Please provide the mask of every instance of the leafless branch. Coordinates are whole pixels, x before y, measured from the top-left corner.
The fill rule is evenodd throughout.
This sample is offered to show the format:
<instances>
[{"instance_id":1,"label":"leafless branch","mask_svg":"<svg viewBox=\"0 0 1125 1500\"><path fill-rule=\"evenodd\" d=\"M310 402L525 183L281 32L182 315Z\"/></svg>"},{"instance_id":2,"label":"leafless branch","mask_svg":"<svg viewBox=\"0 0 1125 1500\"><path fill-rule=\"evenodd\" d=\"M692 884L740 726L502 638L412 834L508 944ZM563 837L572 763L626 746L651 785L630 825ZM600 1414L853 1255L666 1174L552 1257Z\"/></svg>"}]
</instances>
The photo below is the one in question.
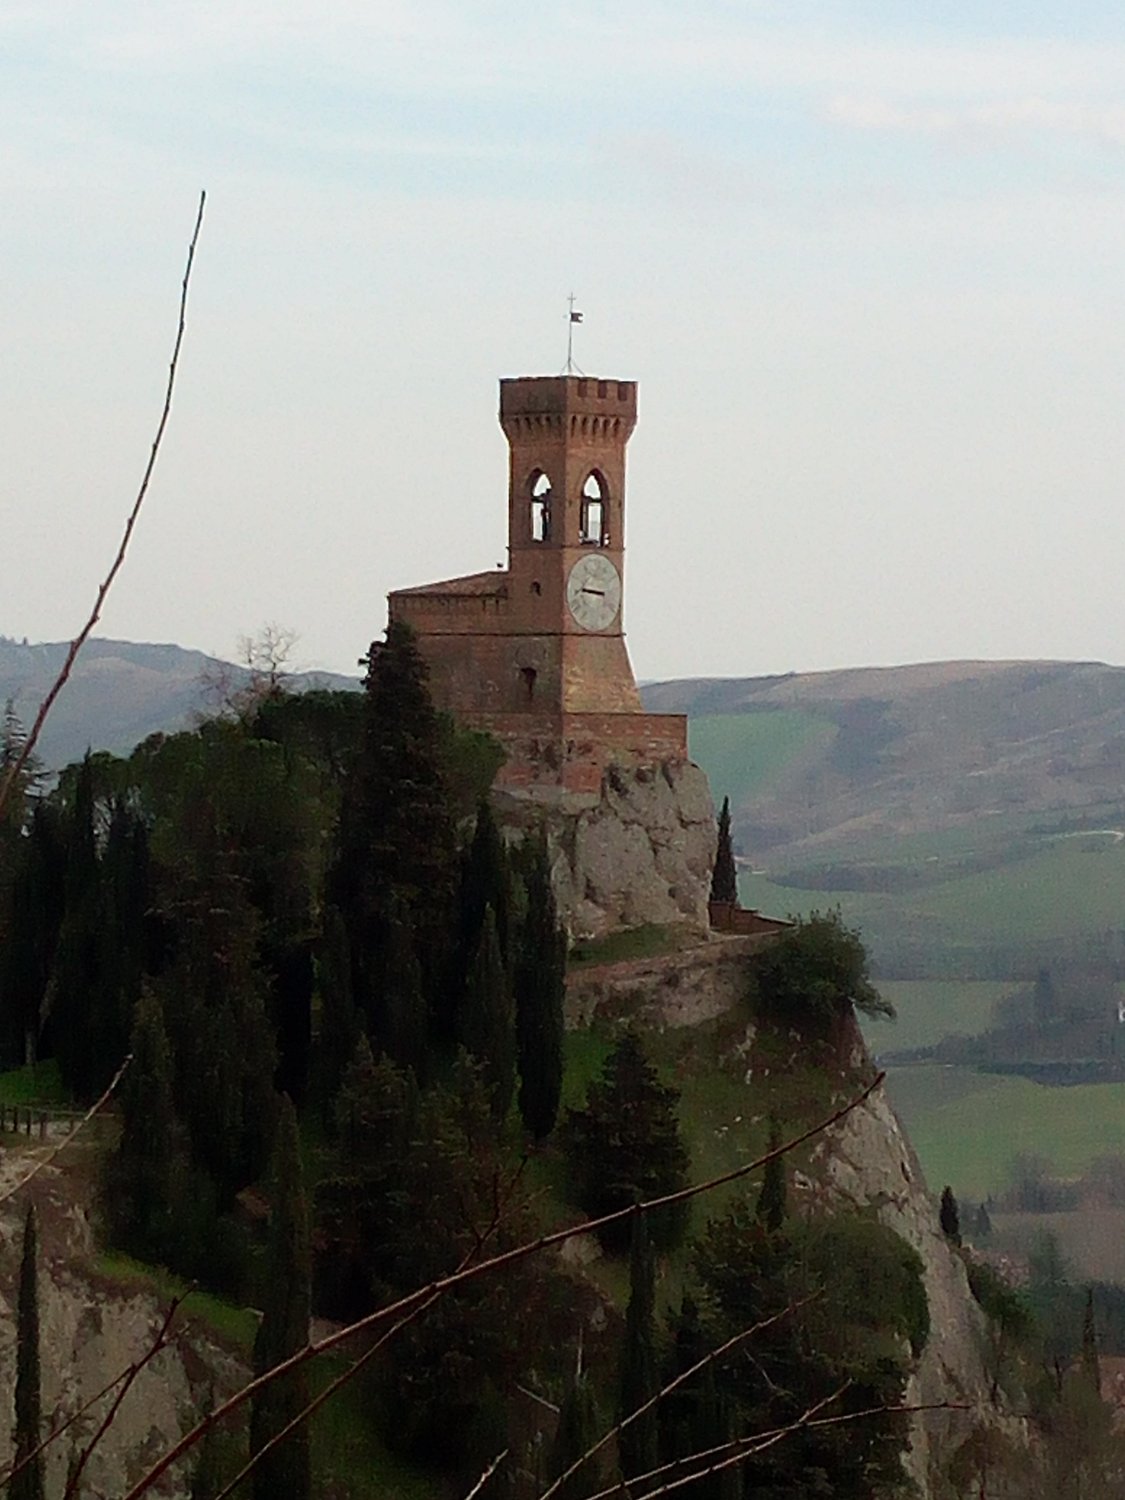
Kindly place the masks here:
<instances>
[{"instance_id":1,"label":"leafless branch","mask_svg":"<svg viewBox=\"0 0 1125 1500\"><path fill-rule=\"evenodd\" d=\"M169 370L163 407L150 453L135 500L127 518L120 545L108 573L98 589L94 604L88 619L69 647L62 668L41 704L25 741L0 786L0 815L2 815L16 781L34 750L44 723L59 693L67 681L79 652L100 618L106 597L124 562L129 544L146 495L170 414L179 357L185 330L187 298L193 262L204 213L206 193L201 192L181 289L178 324Z\"/></svg>"},{"instance_id":2,"label":"leafless branch","mask_svg":"<svg viewBox=\"0 0 1125 1500\"><path fill-rule=\"evenodd\" d=\"M645 1491L637 1500L651 1500L734 1466L771 1447L797 1432L847 1424L879 1415L909 1415L940 1410L969 1410L969 1403L942 1402L908 1405L886 1404L829 1417L814 1416L847 1390L846 1384L816 1403L792 1423L741 1438L675 1461L630 1480L633 1485L658 1477L689 1462L704 1459L718 1459L705 1467L677 1477L653 1489ZM619 1482L602 1490L586 1500L603 1500L626 1493Z\"/></svg>"},{"instance_id":3,"label":"leafless branch","mask_svg":"<svg viewBox=\"0 0 1125 1500\"><path fill-rule=\"evenodd\" d=\"M183 1302L190 1293L186 1292L176 1297L172 1302L155 1339L145 1353L129 1367L120 1389L107 1411L101 1423L85 1447L70 1474L62 1500L69 1500L78 1495L80 1478L87 1462L115 1418L122 1403L140 1373L168 1343L173 1322Z\"/></svg>"},{"instance_id":4,"label":"leafless branch","mask_svg":"<svg viewBox=\"0 0 1125 1500\"><path fill-rule=\"evenodd\" d=\"M464 1498L464 1500L475 1500L499 1466L507 1456L509 1449L505 1448L486 1468L471 1489Z\"/></svg>"},{"instance_id":5,"label":"leafless branch","mask_svg":"<svg viewBox=\"0 0 1125 1500\"><path fill-rule=\"evenodd\" d=\"M132 1060L132 1054L127 1054L110 1083L98 1099L75 1124L63 1139L38 1161L23 1178L0 1194L0 1205L14 1196L71 1144L77 1135L102 1108L108 1103Z\"/></svg>"},{"instance_id":6,"label":"leafless branch","mask_svg":"<svg viewBox=\"0 0 1125 1500\"><path fill-rule=\"evenodd\" d=\"M814 1293L791 1304L774 1315L738 1332L723 1344L711 1350L689 1368L677 1375L648 1400L607 1431L543 1491L538 1500L551 1500L559 1488L607 1444L664 1398L709 1365L718 1361L752 1336L770 1327L815 1300L820 1294Z\"/></svg>"},{"instance_id":7,"label":"leafless branch","mask_svg":"<svg viewBox=\"0 0 1125 1500\"><path fill-rule=\"evenodd\" d=\"M0 1484L5 1484L18 1470L23 1468L33 1460L60 1437L77 1421L124 1380L128 1377L130 1372L128 1368L119 1373L81 1406L62 1421L28 1454L17 1465L13 1464L0 1471Z\"/></svg>"},{"instance_id":8,"label":"leafless branch","mask_svg":"<svg viewBox=\"0 0 1125 1500\"><path fill-rule=\"evenodd\" d=\"M134 1500L148 1491L173 1463L212 1427L252 1398L263 1386L357 1335L388 1319L396 1319L436 1293L442 1293L482 1275L495 1272L576 1237L681 1202L685 1202L725 1184L739 1180L832 1127L865 1102L882 1083L886 1073L880 1072L859 1094L813 1126L756 1159L706 1181L612 1213L558 1230L442 1277L306 1347L244 1386L179 1438L121 1499Z\"/></svg>"},{"instance_id":9,"label":"leafless branch","mask_svg":"<svg viewBox=\"0 0 1125 1500\"><path fill-rule=\"evenodd\" d=\"M214 1499L224 1500L236 1493L243 1481L263 1458L313 1415L334 1393L353 1378L401 1329L417 1319L445 1294L443 1289L424 1300L397 1321L356 1360L333 1380L280 1430L274 1434L250 1457L244 1466ZM473 1229L475 1244L463 1257L457 1269L461 1270L469 1265L498 1231L503 1220L506 1205L498 1195L494 1197L492 1218L483 1232ZM523 1165L512 1177L512 1187L518 1182Z\"/></svg>"}]
</instances>

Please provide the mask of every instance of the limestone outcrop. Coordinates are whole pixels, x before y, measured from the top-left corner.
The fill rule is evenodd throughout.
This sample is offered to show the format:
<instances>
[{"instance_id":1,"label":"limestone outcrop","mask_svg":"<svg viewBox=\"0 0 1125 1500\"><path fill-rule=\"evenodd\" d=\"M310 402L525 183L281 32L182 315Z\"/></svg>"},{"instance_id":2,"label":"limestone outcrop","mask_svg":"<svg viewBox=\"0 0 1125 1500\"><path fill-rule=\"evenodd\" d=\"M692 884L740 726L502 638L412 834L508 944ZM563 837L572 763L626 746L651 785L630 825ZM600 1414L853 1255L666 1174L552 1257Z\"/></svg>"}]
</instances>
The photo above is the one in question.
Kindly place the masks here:
<instances>
[{"instance_id":1,"label":"limestone outcrop","mask_svg":"<svg viewBox=\"0 0 1125 1500\"><path fill-rule=\"evenodd\" d=\"M717 834L709 784L703 770L688 761L669 760L657 764L607 767L598 794L564 796L546 806L500 792L496 797L498 816L507 827L522 830L545 825L552 853L552 872L558 906L575 938L592 937L623 928L652 924L686 924L702 933L708 926L707 904Z\"/></svg>"}]
</instances>

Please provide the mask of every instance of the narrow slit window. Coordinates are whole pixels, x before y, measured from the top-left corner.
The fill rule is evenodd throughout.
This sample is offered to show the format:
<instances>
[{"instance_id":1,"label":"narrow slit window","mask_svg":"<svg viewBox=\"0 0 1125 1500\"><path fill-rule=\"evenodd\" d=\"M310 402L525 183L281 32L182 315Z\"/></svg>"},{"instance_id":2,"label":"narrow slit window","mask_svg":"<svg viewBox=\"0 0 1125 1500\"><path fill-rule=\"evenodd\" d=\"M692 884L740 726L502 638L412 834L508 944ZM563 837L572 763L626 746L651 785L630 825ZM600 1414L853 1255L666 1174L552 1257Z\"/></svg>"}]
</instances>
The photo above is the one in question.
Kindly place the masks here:
<instances>
[{"instance_id":1,"label":"narrow slit window","mask_svg":"<svg viewBox=\"0 0 1125 1500\"><path fill-rule=\"evenodd\" d=\"M522 667L520 673L524 687L527 701L531 701L533 697L537 675L536 669L531 667Z\"/></svg>"},{"instance_id":2,"label":"narrow slit window","mask_svg":"<svg viewBox=\"0 0 1125 1500\"><path fill-rule=\"evenodd\" d=\"M540 472L533 482L531 491L530 514L531 538L533 542L545 542L550 540L551 526L551 486L548 477Z\"/></svg>"}]
</instances>

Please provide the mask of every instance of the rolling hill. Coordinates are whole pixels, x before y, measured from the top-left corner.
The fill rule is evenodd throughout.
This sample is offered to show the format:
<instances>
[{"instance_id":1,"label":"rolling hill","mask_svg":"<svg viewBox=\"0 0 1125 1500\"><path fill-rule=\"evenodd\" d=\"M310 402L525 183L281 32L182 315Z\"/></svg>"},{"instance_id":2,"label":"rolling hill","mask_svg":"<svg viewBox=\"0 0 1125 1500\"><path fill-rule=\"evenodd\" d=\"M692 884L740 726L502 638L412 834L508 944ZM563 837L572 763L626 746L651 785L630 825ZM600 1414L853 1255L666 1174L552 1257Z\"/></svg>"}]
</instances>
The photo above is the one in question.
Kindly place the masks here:
<instances>
[{"instance_id":1,"label":"rolling hill","mask_svg":"<svg viewBox=\"0 0 1125 1500\"><path fill-rule=\"evenodd\" d=\"M187 727L196 715L216 707L216 684L237 686L248 678L247 669L176 645L134 643L94 638L87 643L44 728L39 747L43 762L55 770L82 756L88 748L124 754L157 729L168 732ZM11 699L22 722L28 726L65 659L68 643L29 644L0 636L0 705ZM324 673L304 673L291 678L297 688L312 686L356 687L355 679Z\"/></svg>"}]
</instances>

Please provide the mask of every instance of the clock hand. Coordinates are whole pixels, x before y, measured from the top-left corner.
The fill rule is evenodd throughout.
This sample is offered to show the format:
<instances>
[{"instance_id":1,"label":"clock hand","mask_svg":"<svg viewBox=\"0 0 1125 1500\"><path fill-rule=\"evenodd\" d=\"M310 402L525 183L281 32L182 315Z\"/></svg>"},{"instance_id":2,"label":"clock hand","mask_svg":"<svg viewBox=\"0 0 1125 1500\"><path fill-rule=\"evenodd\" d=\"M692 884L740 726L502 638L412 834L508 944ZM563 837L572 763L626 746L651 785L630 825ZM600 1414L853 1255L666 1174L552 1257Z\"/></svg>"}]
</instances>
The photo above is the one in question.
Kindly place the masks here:
<instances>
[{"instance_id":1,"label":"clock hand","mask_svg":"<svg viewBox=\"0 0 1125 1500\"><path fill-rule=\"evenodd\" d=\"M604 597L606 591L583 586L582 591L583 593L595 595L599 597Z\"/></svg>"}]
</instances>

